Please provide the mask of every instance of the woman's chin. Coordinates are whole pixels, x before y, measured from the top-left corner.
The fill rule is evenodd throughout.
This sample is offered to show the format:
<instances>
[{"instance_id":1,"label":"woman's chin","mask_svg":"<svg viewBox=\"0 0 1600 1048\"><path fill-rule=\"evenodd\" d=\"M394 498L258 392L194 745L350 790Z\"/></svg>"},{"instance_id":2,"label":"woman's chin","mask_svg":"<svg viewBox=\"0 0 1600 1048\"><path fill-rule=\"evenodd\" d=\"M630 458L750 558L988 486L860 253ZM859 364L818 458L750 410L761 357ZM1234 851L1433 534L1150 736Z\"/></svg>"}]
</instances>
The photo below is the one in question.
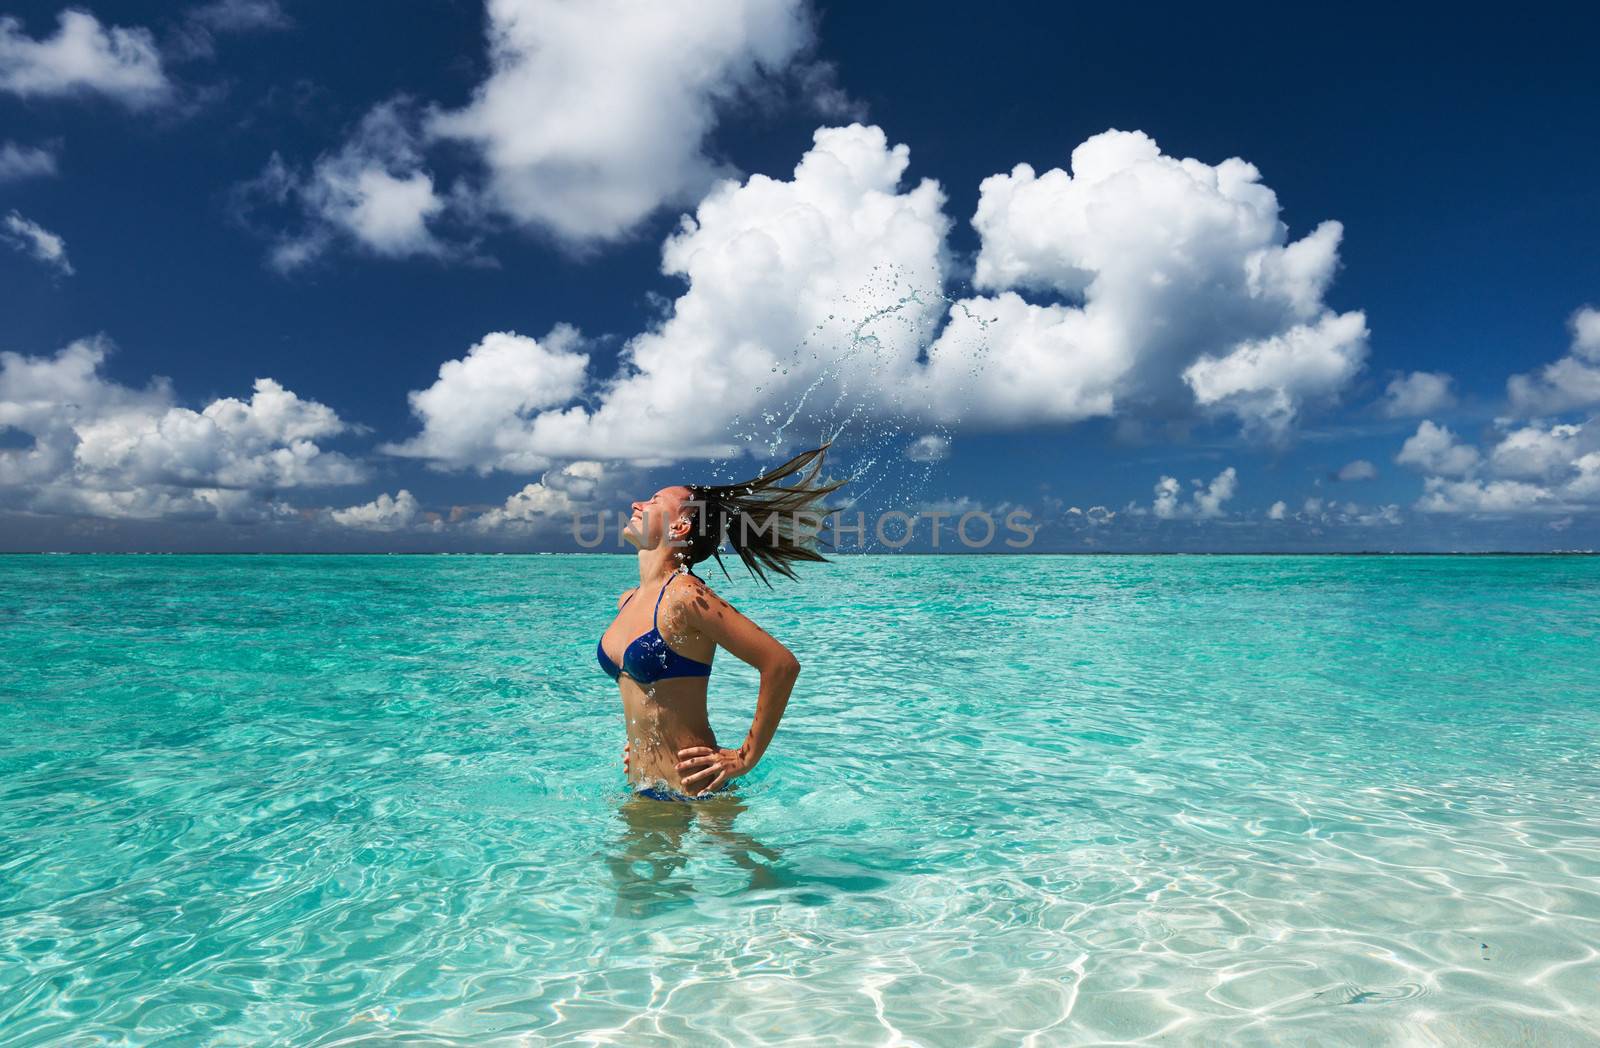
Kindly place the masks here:
<instances>
[{"instance_id":1,"label":"woman's chin","mask_svg":"<svg viewBox=\"0 0 1600 1048\"><path fill-rule=\"evenodd\" d=\"M625 528L621 534L621 538L630 545L636 548L642 548L641 542L641 538L629 528Z\"/></svg>"}]
</instances>

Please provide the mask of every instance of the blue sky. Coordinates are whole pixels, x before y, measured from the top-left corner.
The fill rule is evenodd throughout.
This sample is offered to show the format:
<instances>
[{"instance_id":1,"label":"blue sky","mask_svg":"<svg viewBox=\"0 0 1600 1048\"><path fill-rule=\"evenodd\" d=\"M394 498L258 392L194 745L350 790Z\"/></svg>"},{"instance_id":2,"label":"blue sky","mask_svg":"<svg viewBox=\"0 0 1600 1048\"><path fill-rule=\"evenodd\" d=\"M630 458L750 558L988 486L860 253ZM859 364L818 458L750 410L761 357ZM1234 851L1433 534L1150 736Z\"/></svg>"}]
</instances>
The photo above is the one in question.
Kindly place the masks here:
<instances>
[{"instance_id":1,"label":"blue sky","mask_svg":"<svg viewBox=\"0 0 1600 1048\"><path fill-rule=\"evenodd\" d=\"M0 30L0 549L521 550L572 548L571 514L614 510L668 482L736 476L835 432L838 469L858 473L856 509L1027 511L1039 528L1034 548L1058 550L1570 549L1600 544L1600 289L1594 15L1487 20L1439 10L1342 9L1335 17L1278 6L1151 10L800 4L779 0L637 5L504 0L407 6L227 0L204 4L11 4Z\"/></svg>"}]
</instances>

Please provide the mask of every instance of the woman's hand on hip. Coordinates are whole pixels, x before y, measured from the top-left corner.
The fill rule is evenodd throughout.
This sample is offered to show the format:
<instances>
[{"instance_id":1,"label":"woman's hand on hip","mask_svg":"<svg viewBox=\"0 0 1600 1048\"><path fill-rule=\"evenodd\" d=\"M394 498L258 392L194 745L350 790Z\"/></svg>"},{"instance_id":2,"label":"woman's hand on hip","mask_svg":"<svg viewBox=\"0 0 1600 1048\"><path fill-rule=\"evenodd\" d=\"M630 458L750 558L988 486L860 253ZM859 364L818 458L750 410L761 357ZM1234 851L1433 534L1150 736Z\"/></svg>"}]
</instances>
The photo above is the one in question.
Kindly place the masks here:
<instances>
[{"instance_id":1,"label":"woman's hand on hip","mask_svg":"<svg viewBox=\"0 0 1600 1048\"><path fill-rule=\"evenodd\" d=\"M749 772L754 765L743 750L716 749L699 745L678 750L679 762L675 765L679 772L691 771L681 778L685 788L698 783L706 783L694 796L704 796L714 791L722 785Z\"/></svg>"}]
</instances>

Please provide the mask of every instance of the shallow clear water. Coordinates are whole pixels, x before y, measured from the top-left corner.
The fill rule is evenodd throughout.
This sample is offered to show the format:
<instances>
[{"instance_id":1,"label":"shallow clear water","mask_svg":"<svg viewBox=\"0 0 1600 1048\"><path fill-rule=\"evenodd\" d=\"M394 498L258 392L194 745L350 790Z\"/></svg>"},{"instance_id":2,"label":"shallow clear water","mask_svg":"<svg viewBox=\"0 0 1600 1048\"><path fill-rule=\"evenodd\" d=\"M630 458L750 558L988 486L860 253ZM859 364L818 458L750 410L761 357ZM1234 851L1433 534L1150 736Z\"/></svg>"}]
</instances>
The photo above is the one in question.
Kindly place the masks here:
<instances>
[{"instance_id":1,"label":"shallow clear water","mask_svg":"<svg viewBox=\"0 0 1600 1048\"><path fill-rule=\"evenodd\" d=\"M0 557L0 1044L261 1044L877 1044L1593 1044L1600 1011L1600 560L1569 558L857 557L818 567L769 595L742 581L718 588L799 654L805 669L773 749L730 806L629 800L621 785L619 700L592 653L618 593L637 579L629 558ZM713 721L727 740L746 729L756 676L722 653L712 683Z\"/></svg>"}]
</instances>

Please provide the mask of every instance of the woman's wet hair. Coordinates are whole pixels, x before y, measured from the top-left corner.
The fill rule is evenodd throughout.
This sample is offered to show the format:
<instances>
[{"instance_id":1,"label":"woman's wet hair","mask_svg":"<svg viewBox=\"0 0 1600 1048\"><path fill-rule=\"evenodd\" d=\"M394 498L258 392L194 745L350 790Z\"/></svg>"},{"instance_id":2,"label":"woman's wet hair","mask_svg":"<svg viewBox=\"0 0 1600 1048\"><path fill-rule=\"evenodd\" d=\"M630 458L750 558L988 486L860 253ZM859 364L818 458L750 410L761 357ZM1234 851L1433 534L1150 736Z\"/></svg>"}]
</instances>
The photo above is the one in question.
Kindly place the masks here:
<instances>
[{"instance_id":1,"label":"woman's wet hair","mask_svg":"<svg viewBox=\"0 0 1600 1048\"><path fill-rule=\"evenodd\" d=\"M823 499L849 481L817 482L829 444L801 453L773 470L748 481L722 485L688 485L692 498L683 505L691 521L691 532L680 558L691 566L713 557L728 576L719 549L725 542L756 578L770 586L767 570L795 579L793 564L803 561L823 562L827 560L815 549L816 533L832 510L822 504Z\"/></svg>"}]
</instances>

